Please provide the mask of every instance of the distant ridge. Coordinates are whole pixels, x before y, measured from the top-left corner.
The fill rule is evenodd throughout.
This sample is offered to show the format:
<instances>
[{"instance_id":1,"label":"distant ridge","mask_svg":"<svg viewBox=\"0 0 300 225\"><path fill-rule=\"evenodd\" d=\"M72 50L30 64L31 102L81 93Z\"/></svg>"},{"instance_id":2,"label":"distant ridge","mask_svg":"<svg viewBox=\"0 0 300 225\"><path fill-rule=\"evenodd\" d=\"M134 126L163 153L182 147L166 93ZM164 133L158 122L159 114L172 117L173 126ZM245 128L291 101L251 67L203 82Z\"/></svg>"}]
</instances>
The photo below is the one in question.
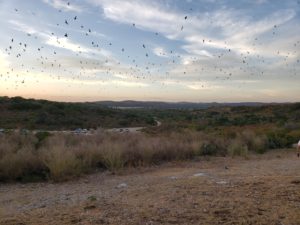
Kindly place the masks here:
<instances>
[{"instance_id":1,"label":"distant ridge","mask_svg":"<svg viewBox=\"0 0 300 225\"><path fill-rule=\"evenodd\" d=\"M211 107L217 107L232 106L230 107L239 106L259 106L266 105L283 104L281 103L272 103L250 102L228 103L219 103L215 102L207 103L183 102L171 102L149 101L139 101L128 100L124 101L98 101L94 103L99 104L107 107L118 108L137 108L168 109L205 109Z\"/></svg>"}]
</instances>

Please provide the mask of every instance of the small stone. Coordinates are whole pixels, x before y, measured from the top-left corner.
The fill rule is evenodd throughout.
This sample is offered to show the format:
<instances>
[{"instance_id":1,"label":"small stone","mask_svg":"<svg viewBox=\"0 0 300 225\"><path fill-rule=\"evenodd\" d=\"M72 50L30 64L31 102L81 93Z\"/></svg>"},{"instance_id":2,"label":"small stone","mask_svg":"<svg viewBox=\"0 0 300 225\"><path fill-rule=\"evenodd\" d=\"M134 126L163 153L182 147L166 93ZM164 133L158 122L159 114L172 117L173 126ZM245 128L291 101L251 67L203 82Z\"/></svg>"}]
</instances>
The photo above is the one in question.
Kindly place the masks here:
<instances>
[{"instance_id":1,"label":"small stone","mask_svg":"<svg viewBox=\"0 0 300 225\"><path fill-rule=\"evenodd\" d=\"M122 183L118 185L117 188L126 188L128 185L126 183Z\"/></svg>"},{"instance_id":2,"label":"small stone","mask_svg":"<svg viewBox=\"0 0 300 225\"><path fill-rule=\"evenodd\" d=\"M203 173L197 173L192 176L196 177L205 176L205 174Z\"/></svg>"}]
</instances>

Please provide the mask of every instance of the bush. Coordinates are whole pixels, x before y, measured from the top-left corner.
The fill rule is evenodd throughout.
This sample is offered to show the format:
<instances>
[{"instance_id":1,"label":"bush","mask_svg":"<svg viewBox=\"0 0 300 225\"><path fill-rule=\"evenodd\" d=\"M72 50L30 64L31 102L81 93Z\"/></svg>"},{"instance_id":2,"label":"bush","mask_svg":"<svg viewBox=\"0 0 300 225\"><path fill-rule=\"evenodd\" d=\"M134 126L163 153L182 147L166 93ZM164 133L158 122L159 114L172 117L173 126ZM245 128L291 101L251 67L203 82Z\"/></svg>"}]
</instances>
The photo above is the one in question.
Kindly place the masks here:
<instances>
[{"instance_id":1,"label":"bush","mask_svg":"<svg viewBox=\"0 0 300 225\"><path fill-rule=\"evenodd\" d=\"M268 142L268 146L270 149L283 148L289 147L297 140L283 131L272 131L274 132L269 132L267 135Z\"/></svg>"},{"instance_id":2,"label":"bush","mask_svg":"<svg viewBox=\"0 0 300 225\"><path fill-rule=\"evenodd\" d=\"M267 139L265 135L258 135L253 132L254 131L248 130L244 130L240 136L239 134L239 139L246 145L248 150L251 151L253 151L257 153L263 153L267 150L268 146L267 143Z\"/></svg>"},{"instance_id":3,"label":"bush","mask_svg":"<svg viewBox=\"0 0 300 225\"><path fill-rule=\"evenodd\" d=\"M218 150L218 148L216 144L212 143L208 143L204 144L201 146L200 153L201 156L209 156L216 155L216 154Z\"/></svg>"},{"instance_id":4,"label":"bush","mask_svg":"<svg viewBox=\"0 0 300 225\"><path fill-rule=\"evenodd\" d=\"M147 117L145 120L148 125L155 126L156 124L156 120L152 117Z\"/></svg>"},{"instance_id":5,"label":"bush","mask_svg":"<svg viewBox=\"0 0 300 225\"><path fill-rule=\"evenodd\" d=\"M125 161L122 152L122 148L120 144L112 143L107 143L102 146L102 153L103 165L109 170L113 172L116 172L123 168L125 164Z\"/></svg>"},{"instance_id":6,"label":"bush","mask_svg":"<svg viewBox=\"0 0 300 225\"><path fill-rule=\"evenodd\" d=\"M33 102L27 101L29 102L15 102L14 104L14 102L10 104L9 109L14 110L20 110L24 111L29 110L37 110L42 108L42 105L38 103L34 102Z\"/></svg>"},{"instance_id":7,"label":"bush","mask_svg":"<svg viewBox=\"0 0 300 225\"><path fill-rule=\"evenodd\" d=\"M239 139L234 139L229 145L227 151L228 149L228 154L231 156L242 156L246 157L248 154L248 148L246 144L244 143Z\"/></svg>"},{"instance_id":8,"label":"bush","mask_svg":"<svg viewBox=\"0 0 300 225\"><path fill-rule=\"evenodd\" d=\"M44 164L48 169L50 178L55 181L59 181L66 180L75 176L81 175L82 171L82 166L81 162L75 155L71 150L61 149L63 148L55 147L57 148L49 149L45 149L43 150L42 159Z\"/></svg>"},{"instance_id":9,"label":"bush","mask_svg":"<svg viewBox=\"0 0 300 225\"><path fill-rule=\"evenodd\" d=\"M267 140L265 136L256 136L252 141L251 143L250 141L250 149L256 152L257 153L261 154L266 152L267 150Z\"/></svg>"},{"instance_id":10,"label":"bush","mask_svg":"<svg viewBox=\"0 0 300 225\"><path fill-rule=\"evenodd\" d=\"M14 149L14 146L8 146L5 151L7 152L1 154L0 161L0 181L14 180L23 181L31 181L38 180L46 178L46 169L40 160L38 154L34 151L32 147L22 147L18 149Z\"/></svg>"},{"instance_id":11,"label":"bush","mask_svg":"<svg viewBox=\"0 0 300 225\"><path fill-rule=\"evenodd\" d=\"M49 132L41 131L43 132L37 132L35 135L35 136L37 139L37 143L35 145L36 148L39 148L44 141L51 135Z\"/></svg>"},{"instance_id":12,"label":"bush","mask_svg":"<svg viewBox=\"0 0 300 225\"><path fill-rule=\"evenodd\" d=\"M200 156L211 156L220 155L225 156L227 153L227 148L228 144L224 139L220 138L216 138L207 141L202 144L200 148Z\"/></svg>"}]
</instances>

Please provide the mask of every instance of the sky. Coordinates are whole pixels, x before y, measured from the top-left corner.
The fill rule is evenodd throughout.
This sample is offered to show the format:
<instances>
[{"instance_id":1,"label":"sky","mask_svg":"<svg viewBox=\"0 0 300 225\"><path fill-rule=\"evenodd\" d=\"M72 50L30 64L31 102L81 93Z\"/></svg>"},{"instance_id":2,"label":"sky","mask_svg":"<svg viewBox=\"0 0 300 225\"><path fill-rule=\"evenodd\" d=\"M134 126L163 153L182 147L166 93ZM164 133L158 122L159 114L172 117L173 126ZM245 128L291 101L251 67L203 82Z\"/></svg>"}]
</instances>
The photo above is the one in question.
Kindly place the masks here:
<instances>
[{"instance_id":1,"label":"sky","mask_svg":"<svg viewBox=\"0 0 300 225\"><path fill-rule=\"evenodd\" d=\"M4 0L0 0L0 96L22 96L28 98L46 99L58 101L86 101L119 100L215 102L300 102L300 0L158 0Z\"/></svg>"}]
</instances>

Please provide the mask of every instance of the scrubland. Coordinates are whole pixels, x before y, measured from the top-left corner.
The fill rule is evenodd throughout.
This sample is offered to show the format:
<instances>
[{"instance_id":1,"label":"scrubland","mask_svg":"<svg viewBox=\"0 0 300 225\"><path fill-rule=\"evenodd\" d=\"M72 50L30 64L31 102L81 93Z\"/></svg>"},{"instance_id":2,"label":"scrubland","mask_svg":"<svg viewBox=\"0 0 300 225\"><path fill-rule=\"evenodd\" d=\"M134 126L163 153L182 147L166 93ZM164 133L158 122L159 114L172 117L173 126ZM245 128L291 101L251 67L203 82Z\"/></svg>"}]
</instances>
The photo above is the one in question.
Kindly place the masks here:
<instances>
[{"instance_id":1,"label":"scrubland","mask_svg":"<svg viewBox=\"0 0 300 225\"><path fill-rule=\"evenodd\" d=\"M22 134L18 133L11 133L0 135L0 179L2 182L7 181L23 181L21 182L44 180L61 181L71 179L85 174L107 170L113 173L119 173L125 168L130 168L147 167L160 164L164 162L191 160L206 156L242 156L246 159L249 154L258 153L263 153L273 148L290 147L294 140L292 136L283 135L282 132L272 132L267 134L257 133L251 130L246 130L235 132L229 132L228 134L206 133L197 131L185 130L174 132L168 132L164 131L155 134L147 133L116 133L106 132L102 130L93 135L80 135L59 133L55 134L51 134L46 132Z\"/></svg>"}]
</instances>

